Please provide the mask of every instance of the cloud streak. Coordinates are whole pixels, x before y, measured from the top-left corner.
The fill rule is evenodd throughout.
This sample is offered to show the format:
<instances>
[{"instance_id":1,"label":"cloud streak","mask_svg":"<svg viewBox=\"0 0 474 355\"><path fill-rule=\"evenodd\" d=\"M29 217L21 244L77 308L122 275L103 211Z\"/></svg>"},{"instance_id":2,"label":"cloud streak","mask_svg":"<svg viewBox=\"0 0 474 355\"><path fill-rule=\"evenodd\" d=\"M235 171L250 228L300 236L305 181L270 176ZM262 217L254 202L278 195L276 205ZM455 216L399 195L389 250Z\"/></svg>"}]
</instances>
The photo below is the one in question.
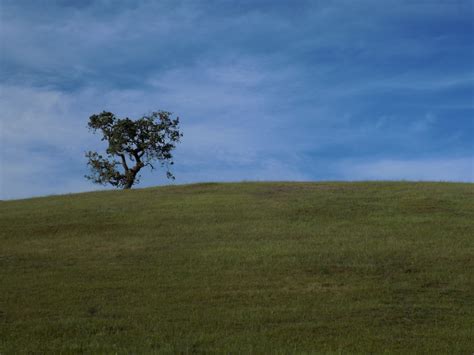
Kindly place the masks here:
<instances>
[{"instance_id":1,"label":"cloud streak","mask_svg":"<svg viewBox=\"0 0 474 355\"><path fill-rule=\"evenodd\" d=\"M346 161L341 164L340 169L345 179L352 180L403 180L426 181L443 181L466 182L474 182L474 160L470 158L455 158L451 159L425 159L399 160L385 159L368 162L360 162Z\"/></svg>"},{"instance_id":2,"label":"cloud streak","mask_svg":"<svg viewBox=\"0 0 474 355\"><path fill-rule=\"evenodd\" d=\"M87 117L106 109L120 116L137 117L152 110L163 109L174 112L182 118L183 140L176 153L176 182L252 180L424 179L462 181L472 181L474 94L474 76L472 42L472 1L423 1L411 2L343 1L322 3L303 1L293 4L286 1L244 1L235 3L150 1L130 2L86 1L57 1L41 7L37 2L4 0L2 4L0 73L1 137L2 141L0 199L91 189L95 188L82 178L85 173L84 150L101 148L101 143L86 130ZM145 186L166 182L163 177L146 173L142 181Z\"/></svg>"}]
</instances>

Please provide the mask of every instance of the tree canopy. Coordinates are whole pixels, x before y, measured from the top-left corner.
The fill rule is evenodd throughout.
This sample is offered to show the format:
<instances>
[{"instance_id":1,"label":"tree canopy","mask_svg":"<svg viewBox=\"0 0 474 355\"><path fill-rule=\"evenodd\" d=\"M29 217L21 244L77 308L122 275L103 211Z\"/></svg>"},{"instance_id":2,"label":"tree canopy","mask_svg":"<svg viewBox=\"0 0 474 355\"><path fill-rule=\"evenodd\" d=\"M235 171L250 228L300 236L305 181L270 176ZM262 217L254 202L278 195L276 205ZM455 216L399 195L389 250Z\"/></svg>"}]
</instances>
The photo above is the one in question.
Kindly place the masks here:
<instances>
[{"instance_id":1,"label":"tree canopy","mask_svg":"<svg viewBox=\"0 0 474 355\"><path fill-rule=\"evenodd\" d=\"M120 119L110 112L104 112L90 116L88 124L89 129L94 133L101 132L102 140L108 142L105 156L93 151L87 152L88 164L91 170L91 175L86 175L87 178L98 184L110 184L116 187L128 189L139 182L139 172L143 167L148 166L153 170L155 161L166 168L166 177L174 179L169 167L174 164L172 153L183 134L179 131L179 117L172 119L172 113L165 111L158 111L134 120L128 118Z\"/></svg>"}]
</instances>

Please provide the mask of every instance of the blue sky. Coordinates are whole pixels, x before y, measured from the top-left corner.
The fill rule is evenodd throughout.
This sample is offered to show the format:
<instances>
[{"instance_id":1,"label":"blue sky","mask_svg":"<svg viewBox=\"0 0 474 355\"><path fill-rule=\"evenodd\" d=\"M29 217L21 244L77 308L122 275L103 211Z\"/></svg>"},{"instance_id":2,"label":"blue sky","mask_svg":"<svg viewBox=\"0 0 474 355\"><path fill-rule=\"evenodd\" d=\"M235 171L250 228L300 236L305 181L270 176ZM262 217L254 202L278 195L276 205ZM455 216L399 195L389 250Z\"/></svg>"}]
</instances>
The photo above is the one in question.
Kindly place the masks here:
<instances>
[{"instance_id":1,"label":"blue sky","mask_svg":"<svg viewBox=\"0 0 474 355\"><path fill-rule=\"evenodd\" d=\"M105 110L133 118L158 109L168 110L180 115L184 137L175 154L175 183L210 181L273 180L393 180L474 181L474 1L466 0L201 1L34 1L0 0L0 77L1 163L0 200L99 189L82 177L87 173L84 151L102 148L99 139L88 132L86 126L89 115ZM163 171L143 174L141 186L167 184Z\"/></svg>"}]
</instances>

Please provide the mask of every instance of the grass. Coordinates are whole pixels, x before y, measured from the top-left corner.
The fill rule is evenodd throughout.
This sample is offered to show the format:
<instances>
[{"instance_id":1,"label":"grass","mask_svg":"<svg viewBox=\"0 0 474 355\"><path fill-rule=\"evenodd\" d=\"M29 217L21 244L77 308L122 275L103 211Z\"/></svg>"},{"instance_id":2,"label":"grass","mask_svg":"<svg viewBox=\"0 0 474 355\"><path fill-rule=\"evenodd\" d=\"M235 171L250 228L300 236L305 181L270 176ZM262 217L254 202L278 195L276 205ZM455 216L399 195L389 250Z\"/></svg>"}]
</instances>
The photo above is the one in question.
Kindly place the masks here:
<instances>
[{"instance_id":1,"label":"grass","mask_svg":"<svg viewBox=\"0 0 474 355\"><path fill-rule=\"evenodd\" d=\"M416 353L473 353L474 289L472 273L474 269L474 185L453 183L370 182L366 183L265 183L203 184L120 191L99 192L0 202L0 353L25 352L139 352L235 352Z\"/></svg>"}]
</instances>

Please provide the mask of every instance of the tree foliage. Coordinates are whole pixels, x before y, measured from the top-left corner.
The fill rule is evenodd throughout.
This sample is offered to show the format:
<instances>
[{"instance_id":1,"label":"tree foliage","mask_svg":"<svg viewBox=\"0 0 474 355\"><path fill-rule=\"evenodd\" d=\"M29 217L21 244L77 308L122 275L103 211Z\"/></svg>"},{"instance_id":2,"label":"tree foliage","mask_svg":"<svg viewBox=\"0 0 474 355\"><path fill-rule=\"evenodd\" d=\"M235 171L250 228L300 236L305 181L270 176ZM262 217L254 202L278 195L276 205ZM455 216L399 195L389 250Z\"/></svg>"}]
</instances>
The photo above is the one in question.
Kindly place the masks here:
<instances>
[{"instance_id":1,"label":"tree foliage","mask_svg":"<svg viewBox=\"0 0 474 355\"><path fill-rule=\"evenodd\" d=\"M165 111L158 111L134 120L127 118L121 119L116 117L112 112L104 112L90 116L88 124L89 129L94 133L101 132L102 140L108 142L105 156L93 151L87 152L88 164L91 170L91 175L86 175L87 178L98 184L110 184L116 187L128 189L139 182L139 172L144 166L149 166L154 170L153 162L157 161L161 166L166 167L166 174L168 178L175 179L169 168L173 165L172 152L182 135L179 129L179 118L172 119L172 113Z\"/></svg>"}]
</instances>

